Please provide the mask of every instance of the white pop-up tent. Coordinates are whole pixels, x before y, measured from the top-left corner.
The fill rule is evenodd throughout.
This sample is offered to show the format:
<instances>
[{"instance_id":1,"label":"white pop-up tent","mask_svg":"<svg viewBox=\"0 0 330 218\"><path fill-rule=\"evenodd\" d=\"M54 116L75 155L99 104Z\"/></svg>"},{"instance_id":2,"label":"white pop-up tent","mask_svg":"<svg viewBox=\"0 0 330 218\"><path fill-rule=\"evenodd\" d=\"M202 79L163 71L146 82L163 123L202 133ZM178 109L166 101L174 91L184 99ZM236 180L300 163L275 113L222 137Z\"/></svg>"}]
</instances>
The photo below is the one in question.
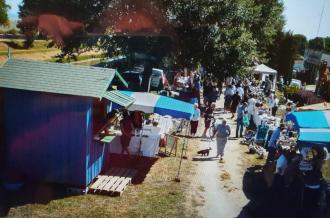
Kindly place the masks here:
<instances>
[{"instance_id":1,"label":"white pop-up tent","mask_svg":"<svg viewBox=\"0 0 330 218\"><path fill-rule=\"evenodd\" d=\"M274 90L276 86L277 76L278 72L275 70L263 64L256 66L254 72L255 75L259 75L259 79L262 81L265 81L266 77L272 75L273 77L273 88Z\"/></svg>"}]
</instances>

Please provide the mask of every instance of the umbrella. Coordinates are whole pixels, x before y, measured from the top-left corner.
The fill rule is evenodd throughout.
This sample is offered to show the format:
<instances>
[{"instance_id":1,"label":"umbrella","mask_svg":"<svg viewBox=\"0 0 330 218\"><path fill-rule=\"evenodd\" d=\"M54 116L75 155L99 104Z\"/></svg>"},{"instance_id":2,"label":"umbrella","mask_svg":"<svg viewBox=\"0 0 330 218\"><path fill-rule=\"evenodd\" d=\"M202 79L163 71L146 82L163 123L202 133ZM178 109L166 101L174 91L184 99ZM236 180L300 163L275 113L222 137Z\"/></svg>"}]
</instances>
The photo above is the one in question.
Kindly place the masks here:
<instances>
[{"instance_id":1,"label":"umbrella","mask_svg":"<svg viewBox=\"0 0 330 218\"><path fill-rule=\"evenodd\" d=\"M156 113L164 116L167 115L171 116L174 118L179 118L190 119L194 112L194 105L189 103L188 103L168 97L143 92L139 92L121 91L122 93L135 99L135 101L132 105L127 108L130 111L142 111L146 113Z\"/></svg>"}]
</instances>

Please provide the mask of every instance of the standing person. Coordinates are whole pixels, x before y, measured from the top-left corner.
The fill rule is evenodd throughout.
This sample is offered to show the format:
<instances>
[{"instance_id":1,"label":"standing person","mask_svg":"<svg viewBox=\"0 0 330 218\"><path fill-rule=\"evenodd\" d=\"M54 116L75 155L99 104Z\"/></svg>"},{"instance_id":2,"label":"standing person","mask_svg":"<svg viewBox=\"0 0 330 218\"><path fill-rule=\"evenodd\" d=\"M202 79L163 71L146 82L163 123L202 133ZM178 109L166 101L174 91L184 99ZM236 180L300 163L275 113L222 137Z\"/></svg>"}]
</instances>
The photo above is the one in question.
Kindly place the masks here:
<instances>
[{"instance_id":1,"label":"standing person","mask_svg":"<svg viewBox=\"0 0 330 218\"><path fill-rule=\"evenodd\" d=\"M256 104L256 95L253 95L248 101L247 111L249 115L250 119L250 124L249 129L255 130L256 126L255 122L254 121L254 116L256 112L257 109Z\"/></svg>"},{"instance_id":2,"label":"standing person","mask_svg":"<svg viewBox=\"0 0 330 218\"><path fill-rule=\"evenodd\" d=\"M211 83L211 92L209 97L209 101L212 103L215 103L218 97L217 84L217 82L216 84L213 80Z\"/></svg>"},{"instance_id":3,"label":"standing person","mask_svg":"<svg viewBox=\"0 0 330 218\"><path fill-rule=\"evenodd\" d=\"M264 82L263 89L265 96L268 96L270 93L272 86L272 84L269 78L270 77L266 77L265 81Z\"/></svg>"},{"instance_id":4,"label":"standing person","mask_svg":"<svg viewBox=\"0 0 330 218\"><path fill-rule=\"evenodd\" d=\"M217 84L218 92L218 98L219 100L222 93L223 89L223 81L222 80L218 80Z\"/></svg>"},{"instance_id":5,"label":"standing person","mask_svg":"<svg viewBox=\"0 0 330 218\"><path fill-rule=\"evenodd\" d=\"M199 121L200 117L200 108L199 110L198 105L196 102L194 105L194 113L192 118L190 122L191 126L191 136L194 137L197 131Z\"/></svg>"},{"instance_id":6,"label":"standing person","mask_svg":"<svg viewBox=\"0 0 330 218\"><path fill-rule=\"evenodd\" d=\"M232 99L233 94L234 96L233 89L230 87L232 86L227 86L225 91L224 94L224 111L228 111L230 108L231 103Z\"/></svg>"},{"instance_id":7,"label":"standing person","mask_svg":"<svg viewBox=\"0 0 330 218\"><path fill-rule=\"evenodd\" d=\"M303 193L303 203L304 217L309 218L314 218L320 217L319 205L318 205L321 193L322 174L321 170L323 162L324 151L315 147L310 148L303 148L301 152L303 157L299 165L299 167L304 186Z\"/></svg>"},{"instance_id":8,"label":"standing person","mask_svg":"<svg viewBox=\"0 0 330 218\"><path fill-rule=\"evenodd\" d=\"M279 100L275 94L274 97L272 108L271 107L272 112L272 116L274 116L275 118L278 108Z\"/></svg>"},{"instance_id":9,"label":"standing person","mask_svg":"<svg viewBox=\"0 0 330 218\"><path fill-rule=\"evenodd\" d=\"M221 124L218 125L215 130L216 139L217 147L217 157L221 156L220 157L220 162L224 161L223 160L225 146L231 133L231 130L229 125L227 125L227 121L224 119Z\"/></svg>"},{"instance_id":10,"label":"standing person","mask_svg":"<svg viewBox=\"0 0 330 218\"><path fill-rule=\"evenodd\" d=\"M277 142L280 137L281 133L285 128L285 126L284 124L280 124L280 126L274 130L268 143L268 152L267 162L273 162L275 159L275 154L278 147L278 143Z\"/></svg>"},{"instance_id":11,"label":"standing person","mask_svg":"<svg viewBox=\"0 0 330 218\"><path fill-rule=\"evenodd\" d=\"M213 113L215 108L215 104L213 103L211 104L209 104L209 106L206 110L204 114L205 121L204 124L205 122L205 127L202 137L206 138L206 134L211 125L211 122L213 117Z\"/></svg>"},{"instance_id":12,"label":"standing person","mask_svg":"<svg viewBox=\"0 0 330 218\"><path fill-rule=\"evenodd\" d=\"M206 77L203 83L203 91L204 105L209 105L209 97L212 90L212 88L210 84L210 80L207 76L207 79Z\"/></svg>"},{"instance_id":13,"label":"standing person","mask_svg":"<svg viewBox=\"0 0 330 218\"><path fill-rule=\"evenodd\" d=\"M267 99L267 104L269 109L271 109L273 106L274 100L275 92L272 90L270 94Z\"/></svg>"},{"instance_id":14,"label":"standing person","mask_svg":"<svg viewBox=\"0 0 330 218\"><path fill-rule=\"evenodd\" d=\"M200 76L196 71L194 79L194 88L196 93L195 93L197 97L199 107L201 104L200 98L200 94L201 84Z\"/></svg>"},{"instance_id":15,"label":"standing person","mask_svg":"<svg viewBox=\"0 0 330 218\"><path fill-rule=\"evenodd\" d=\"M138 129L142 129L143 121L144 123L143 112L141 111L134 111L132 114L132 120L134 127L134 128Z\"/></svg>"},{"instance_id":16,"label":"standing person","mask_svg":"<svg viewBox=\"0 0 330 218\"><path fill-rule=\"evenodd\" d=\"M123 118L120 122L120 126L122 135L121 135L120 139L122 147L122 151L121 154L123 154L126 152L129 156L130 154L128 149L132 135L133 127L133 123L128 113L129 112L125 110L124 112L123 110Z\"/></svg>"},{"instance_id":17,"label":"standing person","mask_svg":"<svg viewBox=\"0 0 330 218\"><path fill-rule=\"evenodd\" d=\"M243 138L243 128L244 130L243 120L244 116L247 111L247 104L246 102L242 102L240 106L238 108L237 113L237 117L236 134L236 138L238 138L238 134L240 131L240 133L239 137Z\"/></svg>"},{"instance_id":18,"label":"standing person","mask_svg":"<svg viewBox=\"0 0 330 218\"><path fill-rule=\"evenodd\" d=\"M236 91L236 92L232 97L232 102L230 108L230 110L232 114L231 120L232 119L235 117L236 110L237 112L237 107L239 103L241 100L241 98L238 91Z\"/></svg>"},{"instance_id":19,"label":"standing person","mask_svg":"<svg viewBox=\"0 0 330 218\"><path fill-rule=\"evenodd\" d=\"M241 83L240 83L237 88L236 90L241 98L242 99L243 99L244 93L245 93L243 88L242 87Z\"/></svg>"}]
</instances>

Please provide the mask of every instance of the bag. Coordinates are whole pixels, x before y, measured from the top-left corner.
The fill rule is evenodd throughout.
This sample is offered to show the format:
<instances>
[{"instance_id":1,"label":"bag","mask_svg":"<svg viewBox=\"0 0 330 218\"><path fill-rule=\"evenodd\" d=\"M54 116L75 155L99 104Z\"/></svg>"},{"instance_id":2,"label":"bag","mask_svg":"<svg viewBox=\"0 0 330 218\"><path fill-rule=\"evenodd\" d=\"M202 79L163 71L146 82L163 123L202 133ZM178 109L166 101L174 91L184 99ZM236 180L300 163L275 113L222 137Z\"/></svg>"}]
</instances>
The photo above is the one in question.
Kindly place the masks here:
<instances>
[{"instance_id":1,"label":"bag","mask_svg":"<svg viewBox=\"0 0 330 218\"><path fill-rule=\"evenodd\" d=\"M250 125L249 116L250 115L246 114L243 116L243 125L244 127L248 127Z\"/></svg>"}]
</instances>

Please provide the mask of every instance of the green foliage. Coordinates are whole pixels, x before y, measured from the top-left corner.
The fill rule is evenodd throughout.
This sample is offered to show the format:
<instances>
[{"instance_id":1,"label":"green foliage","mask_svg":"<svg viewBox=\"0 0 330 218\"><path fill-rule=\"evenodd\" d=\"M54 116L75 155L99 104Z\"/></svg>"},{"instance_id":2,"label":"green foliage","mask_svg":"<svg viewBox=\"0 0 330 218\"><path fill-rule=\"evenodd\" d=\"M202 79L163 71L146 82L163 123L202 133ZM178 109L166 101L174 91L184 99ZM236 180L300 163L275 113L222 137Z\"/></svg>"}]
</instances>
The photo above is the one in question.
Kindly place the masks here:
<instances>
[{"instance_id":1,"label":"green foliage","mask_svg":"<svg viewBox=\"0 0 330 218\"><path fill-rule=\"evenodd\" d=\"M300 55L304 56L305 49L307 48L308 44L307 38L303 35L299 34L295 34L294 37L295 42L296 40L297 47L299 54Z\"/></svg>"},{"instance_id":2,"label":"green foliage","mask_svg":"<svg viewBox=\"0 0 330 218\"><path fill-rule=\"evenodd\" d=\"M298 46L296 41L295 38L291 32L279 32L273 45L269 47L269 65L274 68L279 72L279 74L284 76L285 81L290 81L292 78L292 73L295 59L296 59L298 52Z\"/></svg>"},{"instance_id":3,"label":"green foliage","mask_svg":"<svg viewBox=\"0 0 330 218\"><path fill-rule=\"evenodd\" d=\"M297 86L286 86L284 90L285 96L286 96L298 93L300 90L301 89Z\"/></svg>"},{"instance_id":4,"label":"green foliage","mask_svg":"<svg viewBox=\"0 0 330 218\"><path fill-rule=\"evenodd\" d=\"M315 37L317 38L311 39L308 43L308 48L314 50L322 51L323 52L330 54L330 37L324 37L326 38L319 37Z\"/></svg>"},{"instance_id":5,"label":"green foliage","mask_svg":"<svg viewBox=\"0 0 330 218\"><path fill-rule=\"evenodd\" d=\"M227 74L237 74L246 75L251 69L255 60L263 61L268 56L268 48L273 44L278 32L282 30L284 25L283 13L283 3L278 0L199 0L189 1L167 0L152 0L147 2L160 13L159 17L164 18L172 30L172 35L166 39L157 37L134 38L111 35L111 25L107 28L104 36L99 37L66 39L65 44L62 48L64 54L78 53L80 49L88 47L97 47L105 51L108 56L123 54L131 54L137 52L159 56L167 59L172 58L170 62L180 66L196 67L200 63L209 71L222 78ZM99 27L100 21L116 19L121 15L120 9L124 11L128 8L134 8L142 2L131 0L24 0L20 9L20 16L35 15L51 12L74 20L78 20L84 23L87 31L92 30ZM119 12L112 9L121 4Z\"/></svg>"},{"instance_id":6,"label":"green foliage","mask_svg":"<svg viewBox=\"0 0 330 218\"><path fill-rule=\"evenodd\" d=\"M0 25L5 25L5 26L9 25L9 23L8 12L7 14L9 7L10 9L10 6L6 4L5 0L0 0Z\"/></svg>"},{"instance_id":7,"label":"green foliage","mask_svg":"<svg viewBox=\"0 0 330 218\"><path fill-rule=\"evenodd\" d=\"M98 20L101 13L109 4L113 0L23 0L20 9L20 17L29 16L29 15L36 16L43 14L49 13L54 14L65 17L71 20L81 21L85 24L87 28L92 27Z\"/></svg>"},{"instance_id":8,"label":"green foliage","mask_svg":"<svg viewBox=\"0 0 330 218\"><path fill-rule=\"evenodd\" d=\"M15 35L19 34L19 33L18 29L15 28L11 28L13 29L8 29L10 30L6 31L6 34L10 34Z\"/></svg>"},{"instance_id":9,"label":"green foliage","mask_svg":"<svg viewBox=\"0 0 330 218\"><path fill-rule=\"evenodd\" d=\"M216 1L208 0L202 0L182 2L167 0L166 2L169 7L170 14L175 18L171 20L175 27L175 31L178 36L178 50L176 53L177 62L187 66L192 66L199 62L209 71L221 78L228 74L247 74L250 70L254 60L262 60L266 55L268 46L274 42L277 31L282 30L284 24L284 20L282 16L283 8L282 3L276 0L239 0L241 1L227 0Z\"/></svg>"}]
</instances>

